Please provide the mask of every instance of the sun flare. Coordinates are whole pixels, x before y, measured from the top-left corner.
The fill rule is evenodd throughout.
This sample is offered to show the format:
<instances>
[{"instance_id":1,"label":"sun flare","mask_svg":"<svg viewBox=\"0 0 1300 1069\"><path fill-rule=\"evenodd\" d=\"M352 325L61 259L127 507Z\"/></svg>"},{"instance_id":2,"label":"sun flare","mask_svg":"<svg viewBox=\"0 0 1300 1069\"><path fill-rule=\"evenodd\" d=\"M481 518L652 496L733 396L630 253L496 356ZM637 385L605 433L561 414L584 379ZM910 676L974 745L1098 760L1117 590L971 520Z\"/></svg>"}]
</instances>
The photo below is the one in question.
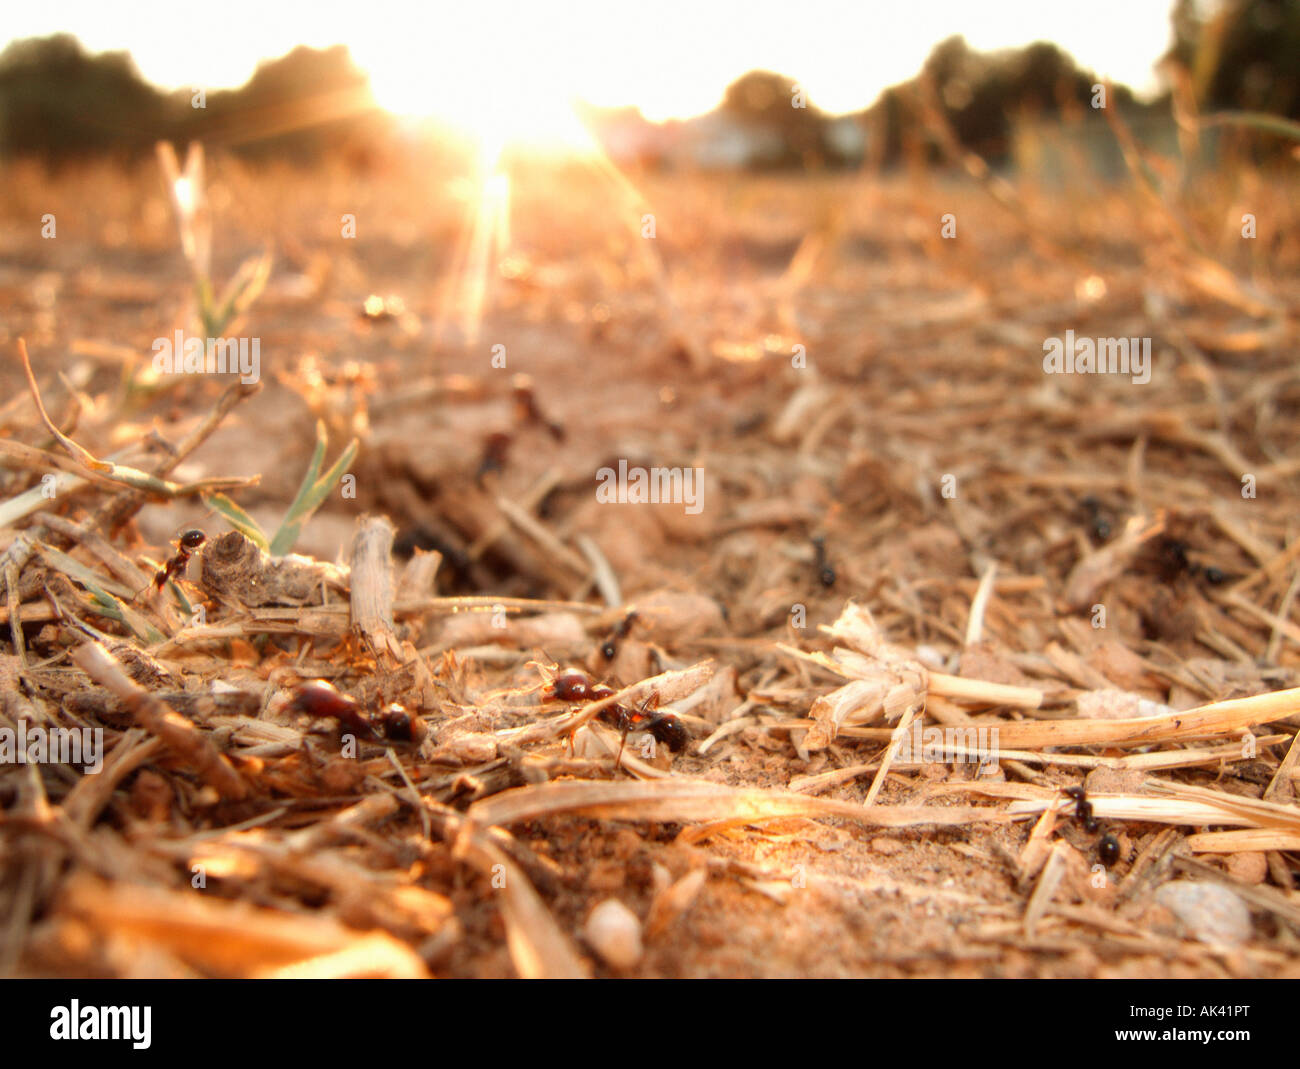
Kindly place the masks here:
<instances>
[{"instance_id":1,"label":"sun flare","mask_svg":"<svg viewBox=\"0 0 1300 1069\"><path fill-rule=\"evenodd\" d=\"M493 166L504 148L513 147L565 155L584 155L595 151L595 142L575 113L576 96L538 52L519 45L504 50L494 44L490 64L466 55L440 57L437 78L431 78L428 55L394 51L384 64L370 67L371 87L378 105L398 116L415 119L432 118L456 128L477 139L483 159Z\"/></svg>"}]
</instances>

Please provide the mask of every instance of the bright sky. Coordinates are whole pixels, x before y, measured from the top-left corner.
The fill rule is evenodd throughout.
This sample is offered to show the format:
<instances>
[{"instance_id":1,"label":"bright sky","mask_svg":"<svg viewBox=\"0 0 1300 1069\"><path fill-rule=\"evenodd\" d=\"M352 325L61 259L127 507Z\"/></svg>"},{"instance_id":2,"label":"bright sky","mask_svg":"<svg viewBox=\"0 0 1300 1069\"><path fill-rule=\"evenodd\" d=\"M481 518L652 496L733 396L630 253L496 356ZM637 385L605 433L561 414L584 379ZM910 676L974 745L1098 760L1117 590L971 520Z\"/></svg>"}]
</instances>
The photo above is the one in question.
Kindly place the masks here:
<instances>
[{"instance_id":1,"label":"bright sky","mask_svg":"<svg viewBox=\"0 0 1300 1069\"><path fill-rule=\"evenodd\" d=\"M144 77L165 88L236 87L250 76L259 60L277 57L299 44L321 47L343 42L369 75L379 103L401 113L455 115L532 101L542 111L555 102L579 97L600 105L637 104L650 119L696 115L715 106L727 84L751 68L770 68L799 79L814 105L835 113L869 106L883 87L914 76L935 42L958 32L977 50L1019 46L1042 39L1056 42L1085 67L1146 92L1157 88L1151 65L1169 44L1171 0L662 0L644 5L615 0L462 0L454 5L438 0L226 0L214 5L171 0L134 0L126 5L96 0L67 0L52 4L9 3L0 30L0 41L64 31L76 34L93 51L129 49Z\"/></svg>"}]
</instances>

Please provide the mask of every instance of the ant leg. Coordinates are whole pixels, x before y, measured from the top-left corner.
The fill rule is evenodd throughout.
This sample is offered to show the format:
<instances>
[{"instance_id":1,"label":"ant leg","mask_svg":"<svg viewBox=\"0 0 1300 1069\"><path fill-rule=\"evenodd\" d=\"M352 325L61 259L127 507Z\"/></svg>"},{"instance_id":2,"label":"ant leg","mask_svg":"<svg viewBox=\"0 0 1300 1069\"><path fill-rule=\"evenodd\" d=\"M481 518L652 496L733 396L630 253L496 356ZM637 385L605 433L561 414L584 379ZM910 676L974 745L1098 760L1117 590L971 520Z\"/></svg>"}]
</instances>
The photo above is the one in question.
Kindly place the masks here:
<instances>
[{"instance_id":1,"label":"ant leg","mask_svg":"<svg viewBox=\"0 0 1300 1069\"><path fill-rule=\"evenodd\" d=\"M630 725L625 725L622 731L618 753L614 765L614 775L617 779L618 772L621 767L621 759L627 737L630 730Z\"/></svg>"}]
</instances>

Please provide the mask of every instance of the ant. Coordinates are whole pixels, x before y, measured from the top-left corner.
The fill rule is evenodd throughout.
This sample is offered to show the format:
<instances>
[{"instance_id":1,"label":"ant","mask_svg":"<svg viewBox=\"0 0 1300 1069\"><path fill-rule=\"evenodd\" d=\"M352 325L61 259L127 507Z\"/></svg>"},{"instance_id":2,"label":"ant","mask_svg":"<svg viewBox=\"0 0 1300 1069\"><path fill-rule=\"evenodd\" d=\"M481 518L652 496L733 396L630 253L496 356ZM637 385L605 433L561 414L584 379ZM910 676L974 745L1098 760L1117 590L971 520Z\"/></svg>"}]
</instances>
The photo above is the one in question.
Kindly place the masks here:
<instances>
[{"instance_id":1,"label":"ant","mask_svg":"<svg viewBox=\"0 0 1300 1069\"><path fill-rule=\"evenodd\" d=\"M820 535L811 538L810 540L814 548L815 559L814 566L818 573L818 577L823 586L829 588L835 584L837 576L835 571L828 562L825 549L825 537Z\"/></svg>"},{"instance_id":2,"label":"ant","mask_svg":"<svg viewBox=\"0 0 1300 1069\"><path fill-rule=\"evenodd\" d=\"M1087 517L1091 532L1095 540L1099 542L1105 542L1110 536L1112 530L1111 523L1103 513L1101 502L1096 496L1089 494L1080 500L1080 505Z\"/></svg>"},{"instance_id":3,"label":"ant","mask_svg":"<svg viewBox=\"0 0 1300 1069\"><path fill-rule=\"evenodd\" d=\"M1165 582L1171 582L1179 575L1185 573L1193 578L1199 573L1208 583L1218 586L1228 581L1228 575L1216 566L1201 566L1189 560L1187 543L1176 539L1166 537L1161 541L1159 549L1159 561Z\"/></svg>"},{"instance_id":4,"label":"ant","mask_svg":"<svg viewBox=\"0 0 1300 1069\"><path fill-rule=\"evenodd\" d=\"M634 610L630 610L604 641L601 646L601 654L607 660L613 660L617 653L618 643L627 636L631 629L638 619L638 613Z\"/></svg>"},{"instance_id":5,"label":"ant","mask_svg":"<svg viewBox=\"0 0 1300 1069\"><path fill-rule=\"evenodd\" d=\"M301 713L313 718L335 718L342 728L361 739L375 741L416 742L421 740L425 732L424 723L398 703L392 703L373 715L368 715L355 699L338 691L331 683L323 680L302 682L295 689L285 711Z\"/></svg>"},{"instance_id":6,"label":"ant","mask_svg":"<svg viewBox=\"0 0 1300 1069\"><path fill-rule=\"evenodd\" d=\"M1093 806L1087 799L1085 790L1082 786L1065 787L1062 792L1075 801L1075 817L1088 832L1096 832L1100 826L1093 814Z\"/></svg>"},{"instance_id":7,"label":"ant","mask_svg":"<svg viewBox=\"0 0 1300 1069\"><path fill-rule=\"evenodd\" d=\"M168 581L183 573L188 566L192 555L203 546L207 539L205 532L196 528L185 530L175 542L177 552L172 556L157 570L151 583L156 592L161 592ZM143 592L149 586L145 586L136 596Z\"/></svg>"},{"instance_id":8,"label":"ant","mask_svg":"<svg viewBox=\"0 0 1300 1069\"><path fill-rule=\"evenodd\" d=\"M501 473L505 469L512 440L508 433L497 431L489 434L485 440L480 464L475 475L475 482L482 487L486 475L492 473Z\"/></svg>"},{"instance_id":9,"label":"ant","mask_svg":"<svg viewBox=\"0 0 1300 1069\"><path fill-rule=\"evenodd\" d=\"M371 721L378 723L385 738L389 740L409 743L420 741L425 733L423 722L399 703L393 701L375 714Z\"/></svg>"},{"instance_id":10,"label":"ant","mask_svg":"<svg viewBox=\"0 0 1300 1069\"><path fill-rule=\"evenodd\" d=\"M565 437L565 430L562 425L547 418L541 411L535 396L531 377L525 374L516 374L512 381L512 391L515 407L516 418L519 423L540 425L545 428L555 441L563 441Z\"/></svg>"},{"instance_id":11,"label":"ant","mask_svg":"<svg viewBox=\"0 0 1300 1069\"><path fill-rule=\"evenodd\" d=\"M1183 573L1196 574L1196 566L1189 560L1187 552L1188 548L1187 544L1179 540L1168 538L1163 538L1159 546L1160 564L1166 581L1170 581Z\"/></svg>"},{"instance_id":12,"label":"ant","mask_svg":"<svg viewBox=\"0 0 1300 1069\"><path fill-rule=\"evenodd\" d=\"M1100 830L1102 824L1093 816L1093 806L1087 799L1086 791L1082 786L1062 787L1063 793L1075 801L1075 816L1088 832L1094 833ZM1097 844L1099 861L1107 868L1111 868L1120 858L1120 844L1118 838L1109 831L1102 835Z\"/></svg>"},{"instance_id":13,"label":"ant","mask_svg":"<svg viewBox=\"0 0 1300 1069\"><path fill-rule=\"evenodd\" d=\"M646 730L660 743L667 746L673 754L682 751L689 741L689 734L679 718L673 713L652 711L653 703L658 704L656 695L641 706L633 710L619 704L611 705L597 714L598 718L621 731L622 736L615 766L619 764L627 735L634 730ZM551 695L562 701L598 701L613 695L617 692L607 685L594 682L588 674L580 669L568 668L556 675L549 685Z\"/></svg>"}]
</instances>

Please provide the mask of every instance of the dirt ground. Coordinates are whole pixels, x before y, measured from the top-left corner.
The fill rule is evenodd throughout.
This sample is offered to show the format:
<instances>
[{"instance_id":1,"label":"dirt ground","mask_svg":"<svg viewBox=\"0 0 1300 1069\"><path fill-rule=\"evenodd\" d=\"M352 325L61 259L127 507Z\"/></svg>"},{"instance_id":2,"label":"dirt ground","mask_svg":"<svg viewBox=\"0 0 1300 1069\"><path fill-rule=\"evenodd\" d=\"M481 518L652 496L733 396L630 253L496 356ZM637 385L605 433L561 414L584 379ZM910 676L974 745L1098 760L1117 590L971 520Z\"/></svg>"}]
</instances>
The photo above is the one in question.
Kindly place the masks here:
<instances>
[{"instance_id":1,"label":"dirt ground","mask_svg":"<svg viewBox=\"0 0 1300 1069\"><path fill-rule=\"evenodd\" d=\"M387 649L348 623L348 586L318 570L306 593L275 606L217 589L214 553L229 523L196 497L148 500L116 524L94 514L121 489L94 481L25 512L0 533L8 563L19 532L120 579L90 540L41 522L42 512L87 524L149 576L186 526L209 535L180 592L206 612L196 624L164 592L121 598L159 629L155 642L92 606L89 586L43 550L11 569L0 637L0 722L103 727L109 758L100 778L56 765L0 765L0 967L12 975L410 975L1160 977L1298 975L1300 813L1295 806L1300 630L1296 594L1300 269L1295 183L1253 170L1185 177L1184 188L1015 185L1004 203L977 183L923 173L808 177L648 175L623 185L586 170L515 172L506 235L476 185L451 175L261 172L214 158L207 178L216 282L268 248L271 276L232 333L260 339L261 381L169 475L176 482L261 477L226 493L270 534L293 501L322 425L328 466L353 437L357 456L292 547L315 562L348 564L359 516L387 516L393 524L398 606ZM69 458L38 415L15 351L23 336L49 417L90 453L151 471L219 404L231 375L153 376L150 346L193 322L193 287L158 169L42 172L17 165L0 174L0 329L3 437ZM583 705L545 699L551 666L575 665L616 687L708 663L675 707L692 741L617 772L601 743L619 735L597 719L571 742L554 724ZM348 753L334 726L286 704L301 679L327 678L370 710L396 699L423 718L427 738ZM1150 381L1131 374L1045 374L1044 341L1065 335L1150 340ZM887 752L901 715L948 728L1001 728L998 768ZM599 469L627 465L704 470L699 507L599 501ZM90 635L185 723L167 726L70 658ZM610 897L634 914L641 953L601 952L587 916ZM1161 893L1178 883L1227 889L1223 929ZM7 454L0 501L40 485L44 461ZM826 696L884 678L886 691L829 724ZM443 554L432 588L412 588L414 556ZM1095 827L1062 789L1082 785L1101 825ZM571 804L546 791L568 783L594 791ZM957 693L949 678L1016 688ZM1210 705L1201 730L1177 716ZM1213 704L1277 693L1267 706ZM700 781L733 791L672 794ZM913 678L924 701L897 703Z\"/></svg>"}]
</instances>

